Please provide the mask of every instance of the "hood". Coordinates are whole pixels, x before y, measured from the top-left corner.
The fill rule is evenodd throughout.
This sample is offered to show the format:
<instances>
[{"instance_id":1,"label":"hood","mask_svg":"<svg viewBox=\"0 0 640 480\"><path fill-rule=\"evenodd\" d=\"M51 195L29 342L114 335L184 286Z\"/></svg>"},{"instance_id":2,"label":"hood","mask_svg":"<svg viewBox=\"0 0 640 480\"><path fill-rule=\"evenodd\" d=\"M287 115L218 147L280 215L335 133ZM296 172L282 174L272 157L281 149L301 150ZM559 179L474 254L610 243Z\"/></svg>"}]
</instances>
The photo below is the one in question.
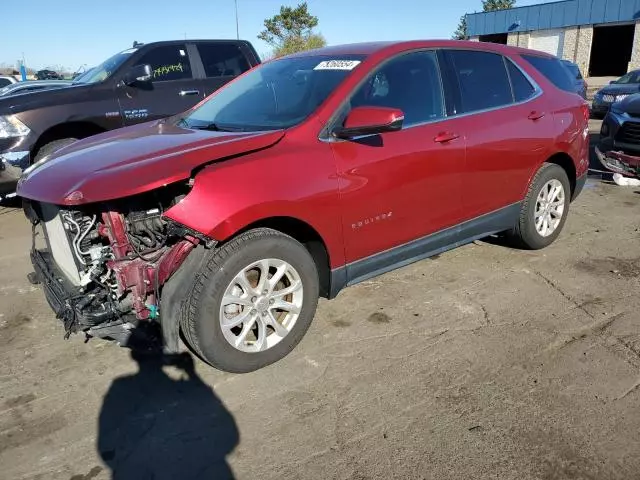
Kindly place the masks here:
<instances>
[{"instance_id":1,"label":"hood","mask_svg":"<svg viewBox=\"0 0 640 480\"><path fill-rule=\"evenodd\" d=\"M160 120L97 135L74 143L58 151L48 160L23 176L19 182L17 192L19 196L43 202L68 205L89 203L120 198L151 190L190 177L193 169L216 160L270 147L284 136L284 130L232 133L188 129Z\"/></svg>"},{"instance_id":2,"label":"hood","mask_svg":"<svg viewBox=\"0 0 640 480\"><path fill-rule=\"evenodd\" d=\"M640 92L640 84L634 83L629 84L614 84L608 85L604 87L597 92L600 94L611 94L615 95L622 94L629 94L636 93Z\"/></svg>"},{"instance_id":3,"label":"hood","mask_svg":"<svg viewBox=\"0 0 640 480\"><path fill-rule=\"evenodd\" d=\"M85 100L85 95L88 95L95 85L77 84L70 83L63 88L58 88L38 90L19 95L11 96L4 96L0 97L0 115L15 114L36 108L59 105L79 101Z\"/></svg>"},{"instance_id":4,"label":"hood","mask_svg":"<svg viewBox=\"0 0 640 480\"><path fill-rule=\"evenodd\" d=\"M621 101L615 103L614 111L621 111L635 117L640 117L640 94L637 93L633 95L630 95Z\"/></svg>"}]
</instances>

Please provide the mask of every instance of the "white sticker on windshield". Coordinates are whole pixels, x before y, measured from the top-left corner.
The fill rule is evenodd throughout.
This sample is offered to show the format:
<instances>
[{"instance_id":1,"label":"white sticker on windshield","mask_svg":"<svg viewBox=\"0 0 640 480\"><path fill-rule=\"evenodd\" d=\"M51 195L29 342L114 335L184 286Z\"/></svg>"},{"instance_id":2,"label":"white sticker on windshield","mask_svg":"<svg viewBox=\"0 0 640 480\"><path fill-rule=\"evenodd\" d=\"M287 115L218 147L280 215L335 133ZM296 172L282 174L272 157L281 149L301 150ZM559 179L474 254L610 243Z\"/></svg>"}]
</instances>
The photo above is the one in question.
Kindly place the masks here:
<instances>
[{"instance_id":1,"label":"white sticker on windshield","mask_svg":"<svg viewBox=\"0 0 640 480\"><path fill-rule=\"evenodd\" d=\"M184 50L180 49L179 52L181 56L186 56L186 54Z\"/></svg>"},{"instance_id":2,"label":"white sticker on windshield","mask_svg":"<svg viewBox=\"0 0 640 480\"><path fill-rule=\"evenodd\" d=\"M313 70L351 70L355 68L361 62L357 60L327 60L319 63Z\"/></svg>"}]
</instances>

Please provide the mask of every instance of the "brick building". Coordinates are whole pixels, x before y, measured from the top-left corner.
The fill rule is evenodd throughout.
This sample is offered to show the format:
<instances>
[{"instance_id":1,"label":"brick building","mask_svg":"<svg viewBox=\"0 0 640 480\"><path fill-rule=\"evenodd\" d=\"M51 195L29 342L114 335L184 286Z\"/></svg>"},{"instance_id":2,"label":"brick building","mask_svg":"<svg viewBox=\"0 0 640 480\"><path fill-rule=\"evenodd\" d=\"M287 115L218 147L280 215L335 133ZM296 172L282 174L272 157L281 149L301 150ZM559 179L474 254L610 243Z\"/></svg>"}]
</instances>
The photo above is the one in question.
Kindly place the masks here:
<instances>
[{"instance_id":1,"label":"brick building","mask_svg":"<svg viewBox=\"0 0 640 480\"><path fill-rule=\"evenodd\" d=\"M632 69L640 69L640 0L566 0L491 12L474 13L466 16L468 33L472 40L486 41L520 46L544 51L576 63L580 68L584 76L619 76Z\"/></svg>"}]
</instances>

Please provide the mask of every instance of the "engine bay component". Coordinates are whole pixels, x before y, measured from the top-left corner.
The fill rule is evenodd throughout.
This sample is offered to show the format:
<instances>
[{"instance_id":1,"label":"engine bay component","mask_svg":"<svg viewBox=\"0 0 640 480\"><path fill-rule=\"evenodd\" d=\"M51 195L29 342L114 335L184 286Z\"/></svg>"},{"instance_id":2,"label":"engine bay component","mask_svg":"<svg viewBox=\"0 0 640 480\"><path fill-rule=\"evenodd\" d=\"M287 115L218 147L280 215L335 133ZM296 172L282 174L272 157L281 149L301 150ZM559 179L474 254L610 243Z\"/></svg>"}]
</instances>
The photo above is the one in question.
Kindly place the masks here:
<instances>
[{"instance_id":1,"label":"engine bay component","mask_svg":"<svg viewBox=\"0 0 640 480\"><path fill-rule=\"evenodd\" d=\"M157 320L159 313L159 300L163 285L200 241L186 229L163 217L163 209L173 204L181 198L181 189L168 188L160 193L152 192L112 203L80 209L69 208L38 202L25 201L25 211L34 228L34 246L31 254L36 273L34 280L43 284L47 298L59 318L63 320L67 336L74 332L83 331L90 335L114 337L114 332L121 332L120 339L125 339L132 328L140 322ZM39 232L43 233L45 249L36 249L35 243Z\"/></svg>"}]
</instances>

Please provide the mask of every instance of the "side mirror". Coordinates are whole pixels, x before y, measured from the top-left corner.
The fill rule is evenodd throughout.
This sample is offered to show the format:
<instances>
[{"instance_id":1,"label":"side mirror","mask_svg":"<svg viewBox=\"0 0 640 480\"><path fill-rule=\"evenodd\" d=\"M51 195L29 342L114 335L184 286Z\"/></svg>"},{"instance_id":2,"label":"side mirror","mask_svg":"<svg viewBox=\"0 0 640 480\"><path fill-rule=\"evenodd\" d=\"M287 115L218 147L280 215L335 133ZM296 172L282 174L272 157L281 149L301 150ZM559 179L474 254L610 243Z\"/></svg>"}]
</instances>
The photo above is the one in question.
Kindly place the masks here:
<instances>
[{"instance_id":1,"label":"side mirror","mask_svg":"<svg viewBox=\"0 0 640 480\"><path fill-rule=\"evenodd\" d=\"M124 78L124 83L127 85L132 85L151 82L152 78L152 70L150 65L146 64L142 65L137 65L132 67L126 74Z\"/></svg>"},{"instance_id":2,"label":"side mirror","mask_svg":"<svg viewBox=\"0 0 640 480\"><path fill-rule=\"evenodd\" d=\"M370 107L364 106L352 109L348 114L343 125L336 128L332 132L335 137L340 138L347 139L359 136L377 134L401 130L404 119L404 113L400 110L395 108L381 107Z\"/></svg>"}]
</instances>

